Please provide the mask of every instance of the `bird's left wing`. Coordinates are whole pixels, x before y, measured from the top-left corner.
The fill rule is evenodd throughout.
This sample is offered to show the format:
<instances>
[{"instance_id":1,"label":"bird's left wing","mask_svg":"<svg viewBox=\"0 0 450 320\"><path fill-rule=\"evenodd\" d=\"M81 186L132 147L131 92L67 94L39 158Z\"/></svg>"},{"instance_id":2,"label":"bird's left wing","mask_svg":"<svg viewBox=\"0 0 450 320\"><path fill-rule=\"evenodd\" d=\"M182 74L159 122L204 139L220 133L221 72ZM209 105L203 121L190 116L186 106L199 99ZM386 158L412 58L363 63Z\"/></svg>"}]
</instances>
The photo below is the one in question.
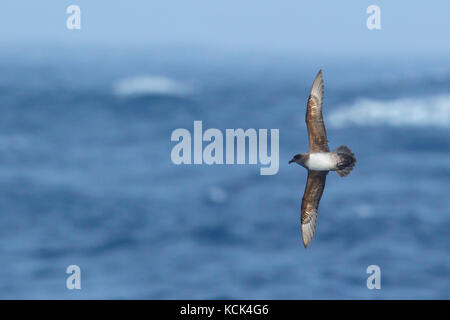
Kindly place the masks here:
<instances>
[{"instance_id":1,"label":"bird's left wing","mask_svg":"<svg viewBox=\"0 0 450 320\"><path fill-rule=\"evenodd\" d=\"M324 87L322 75L322 71L320 70L315 79L312 86L307 104L306 118L305 119L308 131L309 139L309 152L330 152L328 145L327 135L323 119L322 110L323 103Z\"/></svg>"},{"instance_id":2,"label":"bird's left wing","mask_svg":"<svg viewBox=\"0 0 450 320\"><path fill-rule=\"evenodd\" d=\"M312 239L316 228L318 212L318 208L321 197L325 186L327 171L314 171L308 170L308 176L306 186L302 201L301 212L301 223L302 237L305 248L308 246Z\"/></svg>"}]
</instances>

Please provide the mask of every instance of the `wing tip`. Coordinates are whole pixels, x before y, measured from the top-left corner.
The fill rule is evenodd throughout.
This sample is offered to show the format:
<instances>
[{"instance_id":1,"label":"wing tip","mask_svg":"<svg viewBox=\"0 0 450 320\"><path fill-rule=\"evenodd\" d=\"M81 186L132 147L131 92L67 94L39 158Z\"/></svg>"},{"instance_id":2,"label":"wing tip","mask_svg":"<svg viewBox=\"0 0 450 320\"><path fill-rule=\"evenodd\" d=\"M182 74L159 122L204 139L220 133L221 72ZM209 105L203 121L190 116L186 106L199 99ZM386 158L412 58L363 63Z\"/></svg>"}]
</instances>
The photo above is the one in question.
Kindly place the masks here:
<instances>
[{"instance_id":1,"label":"wing tip","mask_svg":"<svg viewBox=\"0 0 450 320\"><path fill-rule=\"evenodd\" d=\"M302 236L303 244L305 248L306 249L307 249L311 241L311 239L309 239L304 236Z\"/></svg>"},{"instance_id":2,"label":"wing tip","mask_svg":"<svg viewBox=\"0 0 450 320\"><path fill-rule=\"evenodd\" d=\"M305 239L303 239L303 243L306 250L307 249L309 245L309 243L305 242Z\"/></svg>"},{"instance_id":3,"label":"wing tip","mask_svg":"<svg viewBox=\"0 0 450 320\"><path fill-rule=\"evenodd\" d=\"M315 78L312 86L310 94L316 97L317 99L322 100L324 89L324 84L322 74L322 69L320 69Z\"/></svg>"},{"instance_id":4,"label":"wing tip","mask_svg":"<svg viewBox=\"0 0 450 320\"><path fill-rule=\"evenodd\" d=\"M316 218L314 215L312 220L307 223L303 223L301 224L302 236L303 244L306 250L308 247L312 240L315 232L316 226Z\"/></svg>"},{"instance_id":5,"label":"wing tip","mask_svg":"<svg viewBox=\"0 0 450 320\"><path fill-rule=\"evenodd\" d=\"M321 70L320 68L316 76L316 80L318 78L324 80L322 79L323 77L322 68Z\"/></svg>"}]
</instances>

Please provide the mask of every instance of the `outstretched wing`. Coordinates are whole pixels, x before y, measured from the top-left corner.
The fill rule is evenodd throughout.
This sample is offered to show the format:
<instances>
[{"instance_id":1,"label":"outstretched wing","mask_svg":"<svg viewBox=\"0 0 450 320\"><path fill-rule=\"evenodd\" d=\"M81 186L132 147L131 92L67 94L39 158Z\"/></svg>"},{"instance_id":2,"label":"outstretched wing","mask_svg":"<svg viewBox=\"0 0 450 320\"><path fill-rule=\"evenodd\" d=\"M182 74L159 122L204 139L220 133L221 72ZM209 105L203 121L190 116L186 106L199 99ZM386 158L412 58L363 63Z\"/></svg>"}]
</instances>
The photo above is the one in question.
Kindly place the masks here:
<instances>
[{"instance_id":1,"label":"outstretched wing","mask_svg":"<svg viewBox=\"0 0 450 320\"><path fill-rule=\"evenodd\" d=\"M308 131L309 139L309 152L329 152L327 136L322 114L323 97L324 89L322 74L322 71L320 70L315 79L313 84L307 104L306 119L305 118Z\"/></svg>"},{"instance_id":2,"label":"outstretched wing","mask_svg":"<svg viewBox=\"0 0 450 320\"><path fill-rule=\"evenodd\" d=\"M302 201L301 212L301 223L302 237L305 248L307 247L313 238L316 227L318 212L318 208L321 197L325 186L326 178L328 172L322 171L314 171L308 170L308 176L306 186Z\"/></svg>"}]
</instances>

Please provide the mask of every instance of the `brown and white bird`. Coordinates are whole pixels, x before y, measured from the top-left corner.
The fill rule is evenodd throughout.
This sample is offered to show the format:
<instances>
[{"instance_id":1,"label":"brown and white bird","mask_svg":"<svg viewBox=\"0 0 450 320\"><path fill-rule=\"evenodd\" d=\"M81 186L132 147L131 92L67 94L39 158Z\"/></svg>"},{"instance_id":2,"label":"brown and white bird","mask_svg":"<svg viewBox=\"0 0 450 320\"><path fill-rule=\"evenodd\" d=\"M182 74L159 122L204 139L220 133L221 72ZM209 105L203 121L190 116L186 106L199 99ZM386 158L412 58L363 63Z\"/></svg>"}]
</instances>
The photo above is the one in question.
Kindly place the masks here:
<instances>
[{"instance_id":1,"label":"brown and white bird","mask_svg":"<svg viewBox=\"0 0 450 320\"><path fill-rule=\"evenodd\" d=\"M306 122L309 139L309 149L308 153L296 154L289 163L295 162L304 167L308 170L308 176L301 207L301 223L302 237L305 248L308 246L312 239L316 228L319 204L325 185L327 175L329 171L335 171L339 176L344 177L350 173L357 161L349 147L343 146L338 147L335 151L331 152L328 146L327 136L322 114L322 110L324 90L322 74L320 69L313 83L309 98L307 103L306 118Z\"/></svg>"}]
</instances>

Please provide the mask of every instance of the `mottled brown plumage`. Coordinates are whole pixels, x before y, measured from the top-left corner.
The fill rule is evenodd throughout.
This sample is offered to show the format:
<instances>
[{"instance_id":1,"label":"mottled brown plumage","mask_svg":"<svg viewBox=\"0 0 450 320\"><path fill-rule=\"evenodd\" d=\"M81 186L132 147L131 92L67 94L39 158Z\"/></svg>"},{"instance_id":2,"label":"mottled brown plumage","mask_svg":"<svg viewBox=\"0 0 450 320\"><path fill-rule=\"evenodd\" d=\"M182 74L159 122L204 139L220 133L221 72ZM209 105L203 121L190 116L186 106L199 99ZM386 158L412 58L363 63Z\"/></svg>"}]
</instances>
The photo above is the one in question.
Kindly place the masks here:
<instances>
[{"instance_id":1,"label":"mottled brown plumage","mask_svg":"<svg viewBox=\"0 0 450 320\"><path fill-rule=\"evenodd\" d=\"M313 84L309 98L307 104L307 108L306 115L305 119L308 131L309 139L309 153L316 152L330 152L328 145L327 135L324 122L322 113L323 99L324 88L322 75L322 71L320 70L315 79Z\"/></svg>"},{"instance_id":2,"label":"mottled brown plumage","mask_svg":"<svg viewBox=\"0 0 450 320\"><path fill-rule=\"evenodd\" d=\"M341 146L331 153L329 148L326 131L322 113L324 88L321 69L315 79L307 102L306 121L309 139L309 152L304 154L296 154L289 163L295 162L308 169L308 176L301 207L301 225L303 242L305 247L309 245L314 235L317 222L319 204L323 193L326 181L326 177L329 171L336 171L340 177L347 176L353 168L356 160L351 150L345 146Z\"/></svg>"},{"instance_id":3,"label":"mottled brown plumage","mask_svg":"<svg viewBox=\"0 0 450 320\"><path fill-rule=\"evenodd\" d=\"M321 199L325 185L327 173L329 172L325 171L316 171L308 170L308 176L304 194L302 199L301 212L302 236L305 247L307 247L313 237L315 230L317 222L318 210L319 203Z\"/></svg>"}]
</instances>

